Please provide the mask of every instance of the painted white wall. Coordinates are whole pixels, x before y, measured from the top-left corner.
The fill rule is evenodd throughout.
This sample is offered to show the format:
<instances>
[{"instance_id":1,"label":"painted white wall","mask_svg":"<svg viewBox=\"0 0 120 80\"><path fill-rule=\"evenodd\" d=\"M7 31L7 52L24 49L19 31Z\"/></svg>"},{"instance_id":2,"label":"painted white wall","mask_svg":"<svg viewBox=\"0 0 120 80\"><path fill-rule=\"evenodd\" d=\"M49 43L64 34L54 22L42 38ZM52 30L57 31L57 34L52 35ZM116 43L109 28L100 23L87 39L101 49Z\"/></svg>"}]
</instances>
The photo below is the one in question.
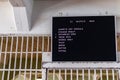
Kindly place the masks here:
<instances>
[{"instance_id":1,"label":"painted white wall","mask_svg":"<svg viewBox=\"0 0 120 80\"><path fill-rule=\"evenodd\" d=\"M120 27L119 29L120 25L120 0L40 0L42 1L36 0L34 3L33 13L32 20L32 29L29 31L23 31L25 32L17 31L19 32L14 31L10 31L6 30L6 31L1 29L1 25L0 28L0 33L25 33L30 34L28 33L32 34L30 33L39 34L51 34L52 24L52 17L55 16L84 16L101 15L113 15L117 16L117 21L116 19L117 26L117 30L120 34ZM27 4L28 6L30 5L28 4Z\"/></svg>"},{"instance_id":2,"label":"painted white wall","mask_svg":"<svg viewBox=\"0 0 120 80\"><path fill-rule=\"evenodd\" d=\"M12 6L7 2L0 2L0 33L14 32L16 31L15 24L13 16L14 16L12 9Z\"/></svg>"},{"instance_id":3,"label":"painted white wall","mask_svg":"<svg viewBox=\"0 0 120 80\"><path fill-rule=\"evenodd\" d=\"M117 16L117 31L120 32L120 28L118 28L120 25L120 17L119 19L120 15L120 0L59 0L57 1L37 1L35 2L33 18L33 27L32 31L36 31L35 30L38 32L39 31L40 33L44 33L45 35L45 33L49 34L51 33L52 17L55 16L83 16L100 15L113 15Z\"/></svg>"},{"instance_id":4,"label":"painted white wall","mask_svg":"<svg viewBox=\"0 0 120 80\"><path fill-rule=\"evenodd\" d=\"M7 2L9 0L0 0L0 2Z\"/></svg>"}]
</instances>

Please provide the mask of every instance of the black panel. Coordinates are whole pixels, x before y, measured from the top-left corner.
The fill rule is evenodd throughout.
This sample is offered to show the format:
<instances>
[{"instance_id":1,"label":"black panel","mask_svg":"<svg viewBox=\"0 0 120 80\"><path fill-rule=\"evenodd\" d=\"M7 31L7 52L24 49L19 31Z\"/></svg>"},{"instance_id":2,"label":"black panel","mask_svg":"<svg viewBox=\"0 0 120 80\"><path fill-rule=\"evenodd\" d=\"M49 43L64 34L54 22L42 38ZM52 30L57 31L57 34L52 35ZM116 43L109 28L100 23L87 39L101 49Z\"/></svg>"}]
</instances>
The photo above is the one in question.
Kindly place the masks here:
<instances>
[{"instance_id":1,"label":"black panel","mask_svg":"<svg viewBox=\"0 0 120 80\"><path fill-rule=\"evenodd\" d=\"M53 17L53 22L52 39L52 57L53 61L116 61L116 49L115 32L115 20L114 16L83 16L81 17Z\"/></svg>"}]
</instances>

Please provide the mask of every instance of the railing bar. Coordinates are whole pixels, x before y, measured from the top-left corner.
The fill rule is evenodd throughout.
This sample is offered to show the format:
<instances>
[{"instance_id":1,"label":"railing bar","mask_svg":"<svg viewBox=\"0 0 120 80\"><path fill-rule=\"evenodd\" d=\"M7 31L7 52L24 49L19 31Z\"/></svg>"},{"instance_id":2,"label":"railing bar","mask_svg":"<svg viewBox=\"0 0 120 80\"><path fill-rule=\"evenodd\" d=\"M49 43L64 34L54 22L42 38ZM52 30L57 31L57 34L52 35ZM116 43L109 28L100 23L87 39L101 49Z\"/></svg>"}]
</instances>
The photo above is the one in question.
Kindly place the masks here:
<instances>
[{"instance_id":1,"label":"railing bar","mask_svg":"<svg viewBox=\"0 0 120 80\"><path fill-rule=\"evenodd\" d=\"M37 51L33 51L33 53L37 53ZM38 51L38 53L42 53L42 51ZM1 53L5 53L3 50L2 52L1 50ZM11 53L9 52L7 50L6 54L7 53ZM27 53L24 51L23 51L22 53ZM28 51L28 53L31 53L31 51ZM21 53L21 52L22 51L18 52L17 53ZM12 52L12 53L16 53L16 52Z\"/></svg>"},{"instance_id":2,"label":"railing bar","mask_svg":"<svg viewBox=\"0 0 120 80\"><path fill-rule=\"evenodd\" d=\"M42 52L44 52L44 35L42 38Z\"/></svg>"},{"instance_id":3,"label":"railing bar","mask_svg":"<svg viewBox=\"0 0 120 80\"><path fill-rule=\"evenodd\" d=\"M35 80L37 79L37 75L38 63L38 59L39 55L38 57L38 51L39 41L39 37L37 37L37 47L36 60L36 71Z\"/></svg>"},{"instance_id":4,"label":"railing bar","mask_svg":"<svg viewBox=\"0 0 120 80\"><path fill-rule=\"evenodd\" d=\"M12 35L11 39L12 37L11 42L10 54L9 67L9 71L11 68L10 69L11 65L12 54L13 42L13 37ZM8 73L7 80L9 80L10 76L10 70Z\"/></svg>"},{"instance_id":5,"label":"railing bar","mask_svg":"<svg viewBox=\"0 0 120 80\"><path fill-rule=\"evenodd\" d=\"M16 47L15 59L14 66L14 71L13 76L13 80L15 80L16 69L15 71L16 67L17 62L16 64L17 60L17 56L18 46L18 36L15 38L17 38Z\"/></svg>"},{"instance_id":6,"label":"railing bar","mask_svg":"<svg viewBox=\"0 0 120 80\"><path fill-rule=\"evenodd\" d=\"M6 42L5 49L5 53L4 60L3 69L5 69L6 62L7 52L6 54L7 49L8 39L8 37L6 37ZM3 71L2 80L4 80L5 71Z\"/></svg>"},{"instance_id":7,"label":"railing bar","mask_svg":"<svg viewBox=\"0 0 120 80\"><path fill-rule=\"evenodd\" d=\"M15 71L13 70L20 71L31 71L29 70L34 71L35 71L37 70L35 69L0 69L0 71ZM43 70L39 69L36 71L40 71L41 72Z\"/></svg>"},{"instance_id":8,"label":"railing bar","mask_svg":"<svg viewBox=\"0 0 120 80\"><path fill-rule=\"evenodd\" d=\"M31 55L31 60L30 69L31 69L32 69L33 59L33 51L34 41L34 37L32 35L32 42ZM32 74L31 76L32 71L30 70L30 76L30 80L32 79Z\"/></svg>"},{"instance_id":9,"label":"railing bar","mask_svg":"<svg viewBox=\"0 0 120 80\"><path fill-rule=\"evenodd\" d=\"M78 69L76 69L76 76L77 80L79 80L78 76L79 77Z\"/></svg>"},{"instance_id":10,"label":"railing bar","mask_svg":"<svg viewBox=\"0 0 120 80\"><path fill-rule=\"evenodd\" d=\"M118 80L120 80L120 70L118 68Z\"/></svg>"},{"instance_id":11,"label":"railing bar","mask_svg":"<svg viewBox=\"0 0 120 80\"><path fill-rule=\"evenodd\" d=\"M84 69L82 69L82 80L84 80Z\"/></svg>"},{"instance_id":12,"label":"railing bar","mask_svg":"<svg viewBox=\"0 0 120 80\"><path fill-rule=\"evenodd\" d=\"M96 80L96 75L97 77L96 73L96 69L94 69L94 80Z\"/></svg>"},{"instance_id":13,"label":"railing bar","mask_svg":"<svg viewBox=\"0 0 120 80\"><path fill-rule=\"evenodd\" d=\"M22 63L22 56L23 46L23 41L24 43L23 39L24 40L22 35L21 45L21 49L20 58L20 64L19 69L21 69ZM21 71L19 71L19 78L20 80Z\"/></svg>"},{"instance_id":14,"label":"railing bar","mask_svg":"<svg viewBox=\"0 0 120 80\"><path fill-rule=\"evenodd\" d=\"M108 69L106 69L106 79L109 80Z\"/></svg>"},{"instance_id":15,"label":"railing bar","mask_svg":"<svg viewBox=\"0 0 120 80\"><path fill-rule=\"evenodd\" d=\"M67 80L67 70L65 68L65 80Z\"/></svg>"},{"instance_id":16,"label":"railing bar","mask_svg":"<svg viewBox=\"0 0 120 80\"><path fill-rule=\"evenodd\" d=\"M112 80L115 80L114 69L112 69Z\"/></svg>"},{"instance_id":17,"label":"railing bar","mask_svg":"<svg viewBox=\"0 0 120 80\"><path fill-rule=\"evenodd\" d=\"M71 80L73 80L72 72L72 68L70 71L71 72L70 76L71 74Z\"/></svg>"},{"instance_id":18,"label":"railing bar","mask_svg":"<svg viewBox=\"0 0 120 80\"><path fill-rule=\"evenodd\" d=\"M53 69L53 80L55 80L55 69Z\"/></svg>"},{"instance_id":19,"label":"railing bar","mask_svg":"<svg viewBox=\"0 0 120 80\"><path fill-rule=\"evenodd\" d=\"M59 80L61 80L61 69L59 69Z\"/></svg>"},{"instance_id":20,"label":"railing bar","mask_svg":"<svg viewBox=\"0 0 120 80\"><path fill-rule=\"evenodd\" d=\"M88 69L88 80L90 80L90 69Z\"/></svg>"},{"instance_id":21,"label":"railing bar","mask_svg":"<svg viewBox=\"0 0 120 80\"><path fill-rule=\"evenodd\" d=\"M102 77L103 79L102 74L102 69L100 69L100 79L103 80Z\"/></svg>"},{"instance_id":22,"label":"railing bar","mask_svg":"<svg viewBox=\"0 0 120 80\"><path fill-rule=\"evenodd\" d=\"M2 50L3 40L3 36L1 36L1 45L0 49L1 47L0 53L1 51L0 56L0 61L2 61L2 53L3 55ZM2 78L2 80L3 80L3 79Z\"/></svg>"},{"instance_id":23,"label":"railing bar","mask_svg":"<svg viewBox=\"0 0 120 80\"><path fill-rule=\"evenodd\" d=\"M49 43L50 45L49 39L49 35L48 38L48 43L47 48L47 52L49 52Z\"/></svg>"},{"instance_id":24,"label":"railing bar","mask_svg":"<svg viewBox=\"0 0 120 80\"><path fill-rule=\"evenodd\" d=\"M26 54L25 65L25 69L24 80L26 79L26 74L27 64L28 60L27 62L28 50L28 45L29 37L27 35L27 39L26 50Z\"/></svg>"},{"instance_id":25,"label":"railing bar","mask_svg":"<svg viewBox=\"0 0 120 80\"><path fill-rule=\"evenodd\" d=\"M2 57L2 51L3 39L3 35L1 38L1 45L0 49L1 47L0 54L0 61Z\"/></svg>"}]
</instances>

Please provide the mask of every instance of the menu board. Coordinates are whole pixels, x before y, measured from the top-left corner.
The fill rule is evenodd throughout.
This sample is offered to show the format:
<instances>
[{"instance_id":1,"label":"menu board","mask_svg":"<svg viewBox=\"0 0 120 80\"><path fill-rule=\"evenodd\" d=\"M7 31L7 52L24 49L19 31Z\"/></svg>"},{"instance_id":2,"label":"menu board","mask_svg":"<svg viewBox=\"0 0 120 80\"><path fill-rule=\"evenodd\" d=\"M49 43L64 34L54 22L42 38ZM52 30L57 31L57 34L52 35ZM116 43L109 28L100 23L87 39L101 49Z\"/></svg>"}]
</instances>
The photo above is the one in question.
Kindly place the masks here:
<instances>
[{"instance_id":1,"label":"menu board","mask_svg":"<svg viewBox=\"0 0 120 80\"><path fill-rule=\"evenodd\" d=\"M113 16L78 16L74 17L53 17L52 26L52 60L55 61L116 61L116 44L115 27L115 17Z\"/></svg>"}]
</instances>

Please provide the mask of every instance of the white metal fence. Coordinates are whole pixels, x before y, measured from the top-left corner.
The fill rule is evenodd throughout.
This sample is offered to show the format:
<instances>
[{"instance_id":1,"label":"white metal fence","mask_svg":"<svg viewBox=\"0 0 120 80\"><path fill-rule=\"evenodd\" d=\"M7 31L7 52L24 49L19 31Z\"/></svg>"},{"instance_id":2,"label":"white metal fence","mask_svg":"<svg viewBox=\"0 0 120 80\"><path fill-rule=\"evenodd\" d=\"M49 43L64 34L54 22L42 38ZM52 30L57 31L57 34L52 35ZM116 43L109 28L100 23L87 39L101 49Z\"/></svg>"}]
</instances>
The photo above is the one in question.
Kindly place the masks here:
<instances>
[{"instance_id":1,"label":"white metal fence","mask_svg":"<svg viewBox=\"0 0 120 80\"><path fill-rule=\"evenodd\" d=\"M43 80L118 80L120 79L120 75L119 64L115 63L112 63L116 65L111 65L111 63L104 65L100 68L99 69L95 68L90 68L91 65L86 64L82 65L82 63L77 63L69 65L69 62L67 66L66 63L61 63L64 65L60 65L58 61L58 63L49 63L44 65L43 68L45 69L42 69L42 54L40 53L47 52L51 52L51 39L50 35L15 35L11 34L13 35L0 35L0 80L34 80L41 79L43 74L44 76ZM85 66L87 65L90 67L88 68L80 68L81 66ZM66 68L70 66L73 66L70 68ZM96 64L93 66L97 66ZM101 67L101 64L100 65ZM59 68L60 67L62 68ZM106 68L107 67L109 68Z\"/></svg>"},{"instance_id":2,"label":"white metal fence","mask_svg":"<svg viewBox=\"0 0 120 80\"><path fill-rule=\"evenodd\" d=\"M50 80L119 80L119 70L115 69L48 69L47 72L47 78L45 79Z\"/></svg>"},{"instance_id":3,"label":"white metal fence","mask_svg":"<svg viewBox=\"0 0 120 80\"><path fill-rule=\"evenodd\" d=\"M34 80L41 79L41 74L42 76L41 72L42 54L40 53L45 52L50 52L50 36L48 35L41 35L43 36L39 35L0 35L0 80Z\"/></svg>"}]
</instances>

